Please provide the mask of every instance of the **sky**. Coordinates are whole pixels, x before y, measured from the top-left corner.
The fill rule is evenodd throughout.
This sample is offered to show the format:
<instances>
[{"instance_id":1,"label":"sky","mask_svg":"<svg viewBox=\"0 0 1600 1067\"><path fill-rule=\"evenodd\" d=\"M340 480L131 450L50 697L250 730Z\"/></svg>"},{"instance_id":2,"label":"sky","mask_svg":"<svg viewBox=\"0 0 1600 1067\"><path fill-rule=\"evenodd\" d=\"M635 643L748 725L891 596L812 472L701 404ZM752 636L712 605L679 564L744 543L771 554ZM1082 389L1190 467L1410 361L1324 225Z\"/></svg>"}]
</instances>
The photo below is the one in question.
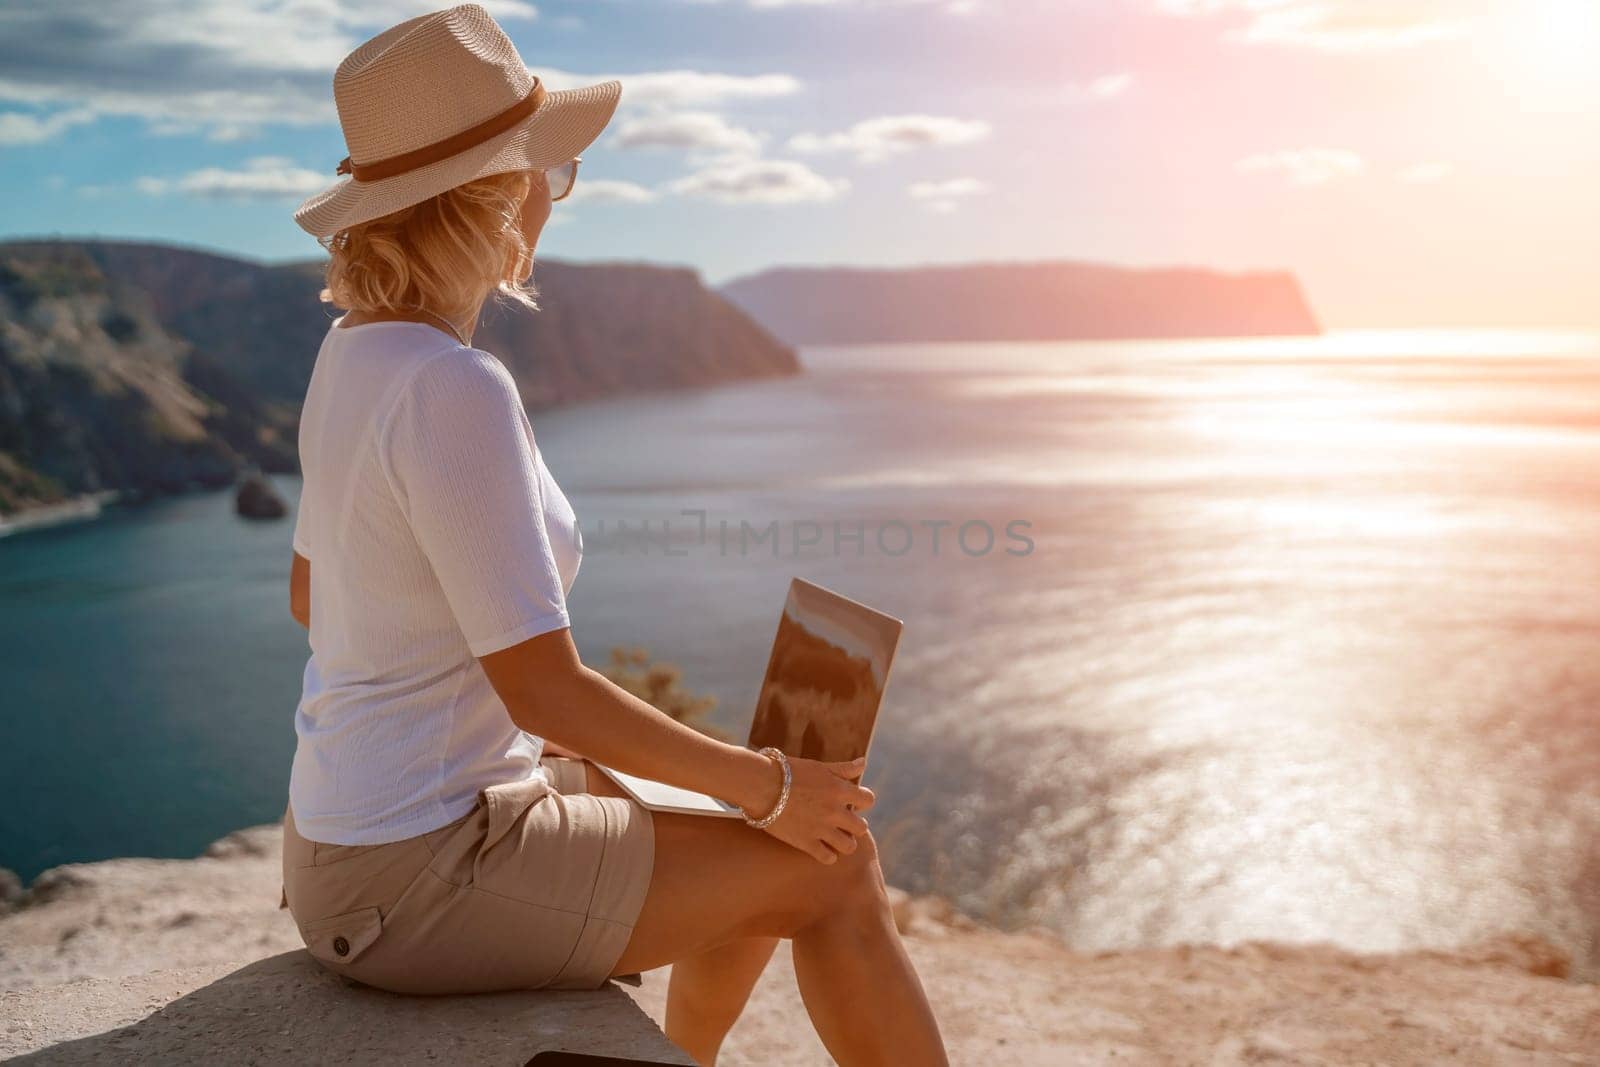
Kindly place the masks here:
<instances>
[{"instance_id":1,"label":"sky","mask_svg":"<svg viewBox=\"0 0 1600 1067\"><path fill-rule=\"evenodd\" d=\"M623 102L539 244L541 257L688 263L714 284L775 265L878 265L1056 259L1294 271L1328 327L1600 327L1600 0L538 0L488 0L525 61L554 89L620 77ZM298 202L331 182L345 149L333 104L331 74L344 55L389 25L442 5L368 0L0 0L0 237L105 237L170 242L275 262L323 256L290 216Z\"/></svg>"}]
</instances>

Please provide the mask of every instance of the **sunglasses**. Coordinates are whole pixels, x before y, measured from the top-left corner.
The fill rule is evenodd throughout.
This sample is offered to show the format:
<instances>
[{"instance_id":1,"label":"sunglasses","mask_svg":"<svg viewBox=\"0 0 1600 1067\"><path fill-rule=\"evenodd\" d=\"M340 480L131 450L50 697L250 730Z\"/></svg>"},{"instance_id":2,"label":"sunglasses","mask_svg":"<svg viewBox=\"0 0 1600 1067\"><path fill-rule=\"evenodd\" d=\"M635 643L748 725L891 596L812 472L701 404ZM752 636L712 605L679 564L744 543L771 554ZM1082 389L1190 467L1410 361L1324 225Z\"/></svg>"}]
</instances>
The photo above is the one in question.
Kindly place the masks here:
<instances>
[{"instance_id":1,"label":"sunglasses","mask_svg":"<svg viewBox=\"0 0 1600 1067\"><path fill-rule=\"evenodd\" d=\"M560 201L570 195L574 186L581 157L576 157L569 161L544 171L552 202Z\"/></svg>"}]
</instances>

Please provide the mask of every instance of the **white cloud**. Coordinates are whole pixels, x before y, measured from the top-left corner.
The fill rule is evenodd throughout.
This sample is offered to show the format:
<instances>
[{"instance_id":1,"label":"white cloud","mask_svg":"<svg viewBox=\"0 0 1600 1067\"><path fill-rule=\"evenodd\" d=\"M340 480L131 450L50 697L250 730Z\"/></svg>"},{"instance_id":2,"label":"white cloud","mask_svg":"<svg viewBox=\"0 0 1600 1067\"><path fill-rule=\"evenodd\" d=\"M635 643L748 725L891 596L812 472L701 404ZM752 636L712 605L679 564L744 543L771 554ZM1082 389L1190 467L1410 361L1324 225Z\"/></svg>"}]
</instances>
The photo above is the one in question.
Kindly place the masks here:
<instances>
[{"instance_id":1,"label":"white cloud","mask_svg":"<svg viewBox=\"0 0 1600 1067\"><path fill-rule=\"evenodd\" d=\"M478 4L486 9L495 20L502 22L517 19L532 20L538 18L540 14L536 5L519 0L475 0ZM403 14L395 15L387 20L391 23L402 18L438 9L439 5L431 3L417 3L409 5L417 10L408 10ZM381 12L393 13L394 5L385 3L384 0L369 0L367 5Z\"/></svg>"},{"instance_id":2,"label":"white cloud","mask_svg":"<svg viewBox=\"0 0 1600 1067\"><path fill-rule=\"evenodd\" d=\"M1357 154L1348 150L1325 148L1304 148L1251 155L1234 164L1237 171L1244 174L1263 173L1282 175L1293 184L1303 186L1320 186L1339 179L1359 176L1365 169L1365 161Z\"/></svg>"},{"instance_id":3,"label":"white cloud","mask_svg":"<svg viewBox=\"0 0 1600 1067\"><path fill-rule=\"evenodd\" d=\"M1086 82L1068 82L1055 91L1054 99L1060 99L1070 104L1100 105L1126 95L1134 86L1136 79L1132 72L1119 72L1096 77Z\"/></svg>"},{"instance_id":4,"label":"white cloud","mask_svg":"<svg viewBox=\"0 0 1600 1067\"><path fill-rule=\"evenodd\" d=\"M335 66L359 44L393 23L443 6L428 0L147 0L117 4L98 0L49 0L43 4L0 4L0 100L24 103L43 112L37 117L19 111L3 121L15 143L58 133L64 124L111 116L143 120L153 135L203 135L215 141L235 141L254 136L265 127L338 125L330 85ZM701 106L731 100L783 97L799 92L800 81L787 74L728 75L691 69L622 74L625 105ZM522 0L486 0L485 7L515 33L514 21L537 17L537 7ZM593 83L612 76L549 71L546 80L556 87Z\"/></svg>"},{"instance_id":5,"label":"white cloud","mask_svg":"<svg viewBox=\"0 0 1600 1067\"><path fill-rule=\"evenodd\" d=\"M849 189L849 182L843 179L830 179L818 174L802 163L791 161L746 159L716 163L671 183L668 188L674 193L732 203L754 203L775 204L832 200Z\"/></svg>"},{"instance_id":6,"label":"white cloud","mask_svg":"<svg viewBox=\"0 0 1600 1067\"><path fill-rule=\"evenodd\" d=\"M1184 17L1227 16L1231 24L1223 37L1249 44L1277 45L1307 48L1330 52L1364 52L1405 48L1461 35L1469 30L1472 15L1463 11L1476 6L1475 0L1158 0L1158 9Z\"/></svg>"},{"instance_id":7,"label":"white cloud","mask_svg":"<svg viewBox=\"0 0 1600 1067\"><path fill-rule=\"evenodd\" d=\"M1397 180L1406 184L1435 184L1445 180L1453 175L1455 169L1452 163L1435 161L1414 164L1401 169L1396 175Z\"/></svg>"},{"instance_id":8,"label":"white cloud","mask_svg":"<svg viewBox=\"0 0 1600 1067\"><path fill-rule=\"evenodd\" d=\"M735 100L762 99L790 96L800 91L801 82L791 75L776 73L747 76L688 70L679 70L617 74L581 74L550 68L533 68L551 89L562 89L589 85L616 78L623 84L621 104L630 106L649 105L674 107L715 105Z\"/></svg>"},{"instance_id":9,"label":"white cloud","mask_svg":"<svg viewBox=\"0 0 1600 1067\"><path fill-rule=\"evenodd\" d=\"M800 7L845 7L849 6L869 8L912 7L937 7L952 15L973 15L985 6L986 0L743 0L745 6L766 10ZM716 3L720 0L691 0L696 3Z\"/></svg>"},{"instance_id":10,"label":"white cloud","mask_svg":"<svg viewBox=\"0 0 1600 1067\"><path fill-rule=\"evenodd\" d=\"M36 144L51 140L72 126L94 121L95 115L91 109L75 108L40 116L19 112L0 113L0 145L21 145Z\"/></svg>"},{"instance_id":11,"label":"white cloud","mask_svg":"<svg viewBox=\"0 0 1600 1067\"><path fill-rule=\"evenodd\" d=\"M681 112L659 112L621 121L612 143L621 148L663 148L745 155L759 154L762 138L750 130L732 125L719 115L709 112L685 111Z\"/></svg>"},{"instance_id":12,"label":"white cloud","mask_svg":"<svg viewBox=\"0 0 1600 1067\"><path fill-rule=\"evenodd\" d=\"M991 187L985 182L972 176L935 181L921 181L913 183L908 187L908 193L911 198L922 203L926 209L941 214L953 212L959 205L960 200L987 193Z\"/></svg>"},{"instance_id":13,"label":"white cloud","mask_svg":"<svg viewBox=\"0 0 1600 1067\"><path fill-rule=\"evenodd\" d=\"M222 124L238 130L267 125L309 125L335 121L328 76L342 57L396 14L392 7L374 2L346 4L307 3L288 16L279 0L161 0L108 4L98 0L52 0L48 4L8 5L0 12L0 98L85 111L95 117L127 115L164 128L160 132L202 132Z\"/></svg>"},{"instance_id":14,"label":"white cloud","mask_svg":"<svg viewBox=\"0 0 1600 1067\"><path fill-rule=\"evenodd\" d=\"M1083 90L1084 94L1093 99L1110 99L1122 95L1131 88L1135 77L1130 73L1124 72L1098 77L1091 81Z\"/></svg>"},{"instance_id":15,"label":"white cloud","mask_svg":"<svg viewBox=\"0 0 1600 1067\"><path fill-rule=\"evenodd\" d=\"M863 162L877 162L896 154L920 147L961 145L980 141L990 136L991 128L985 121L933 115L903 115L879 117L858 122L845 131L826 134L803 133L790 138L789 148L806 153L850 152Z\"/></svg>"},{"instance_id":16,"label":"white cloud","mask_svg":"<svg viewBox=\"0 0 1600 1067\"><path fill-rule=\"evenodd\" d=\"M573 187L569 200L574 203L581 202L613 204L620 203L647 203L657 199L657 193L648 187L626 180L604 179L580 180Z\"/></svg>"},{"instance_id":17,"label":"white cloud","mask_svg":"<svg viewBox=\"0 0 1600 1067\"><path fill-rule=\"evenodd\" d=\"M909 195L915 199L944 199L977 195L988 192L991 186L979 179L970 177L962 177L937 181L921 181L913 183L908 187Z\"/></svg>"},{"instance_id":18,"label":"white cloud","mask_svg":"<svg viewBox=\"0 0 1600 1067\"><path fill-rule=\"evenodd\" d=\"M295 165L285 157L264 156L246 160L242 171L214 167L202 168L177 179L142 177L135 180L135 187L150 196L176 192L204 198L256 199L304 198L331 184L331 177Z\"/></svg>"}]
</instances>

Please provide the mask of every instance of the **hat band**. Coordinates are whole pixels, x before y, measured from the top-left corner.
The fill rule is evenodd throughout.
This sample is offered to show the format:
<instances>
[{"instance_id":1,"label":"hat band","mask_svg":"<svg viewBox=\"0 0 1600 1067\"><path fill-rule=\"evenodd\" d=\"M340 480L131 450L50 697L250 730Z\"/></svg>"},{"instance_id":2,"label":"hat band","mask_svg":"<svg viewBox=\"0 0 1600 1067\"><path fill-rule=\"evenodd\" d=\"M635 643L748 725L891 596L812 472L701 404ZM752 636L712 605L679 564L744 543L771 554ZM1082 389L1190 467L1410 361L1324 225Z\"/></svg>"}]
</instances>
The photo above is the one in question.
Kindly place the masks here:
<instances>
[{"instance_id":1,"label":"hat band","mask_svg":"<svg viewBox=\"0 0 1600 1067\"><path fill-rule=\"evenodd\" d=\"M402 154L364 164L353 164L348 155L336 167L336 174L350 173L355 181L376 181L410 171L448 158L485 141L510 128L537 110L543 103L546 93L540 81L536 77L533 87L523 99L486 120L444 139Z\"/></svg>"}]
</instances>

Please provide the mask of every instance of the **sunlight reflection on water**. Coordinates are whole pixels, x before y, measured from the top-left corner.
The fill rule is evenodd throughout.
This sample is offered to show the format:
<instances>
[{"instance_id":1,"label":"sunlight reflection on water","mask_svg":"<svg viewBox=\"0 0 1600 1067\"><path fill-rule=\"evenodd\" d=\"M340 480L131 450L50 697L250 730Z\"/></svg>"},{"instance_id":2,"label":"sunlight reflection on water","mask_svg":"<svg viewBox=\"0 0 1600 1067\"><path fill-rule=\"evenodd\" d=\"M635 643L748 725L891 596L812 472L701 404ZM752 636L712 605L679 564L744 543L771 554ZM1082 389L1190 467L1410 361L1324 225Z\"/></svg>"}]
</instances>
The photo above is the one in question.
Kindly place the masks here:
<instances>
[{"instance_id":1,"label":"sunlight reflection on water","mask_svg":"<svg viewBox=\"0 0 1600 1067\"><path fill-rule=\"evenodd\" d=\"M948 346L824 351L812 362L855 379L901 378L951 428L992 427L957 439L935 463L887 448L857 469L818 478L826 488L954 494L999 480L1014 488L1016 507L1039 515L1039 552L1020 573L963 574L961 584L979 604L896 668L919 711L892 720L936 788L892 778L887 807L902 819L891 853L919 888L942 889L988 917L1050 925L1084 948L1253 938L1328 939L1366 949L1455 943L1509 929L1538 931L1565 945L1594 973L1600 902L1600 597L1600 343L1588 335L1378 333L1297 340L1065 346L986 346L981 362ZM920 387L908 378L916 365L934 368Z\"/></svg>"},{"instance_id":2,"label":"sunlight reflection on water","mask_svg":"<svg viewBox=\"0 0 1600 1067\"><path fill-rule=\"evenodd\" d=\"M1545 934L1600 973L1600 338L1556 334L1382 334L1202 342L893 346L805 351L808 375L533 413L540 444L585 527L586 557L571 598L575 637L587 662L602 663L613 644L641 645L683 668L686 685L718 695L723 726L746 725L788 578L797 573L907 620L866 780L880 797L873 817L892 882L942 893L995 922L1046 924L1084 948L1257 938L1334 940L1359 949L1452 944L1511 929ZM280 815L305 638L283 611L288 528L241 523L224 494L181 498L102 524L6 540L0 582L0 658L23 701L48 711L14 726L0 752L0 779L62 801L0 823L19 868L117 854L190 855L227 830ZM723 553L695 544L682 510L729 522L1029 521L1032 554L846 551ZM672 518L677 555L601 552L596 523Z\"/></svg>"}]
</instances>

